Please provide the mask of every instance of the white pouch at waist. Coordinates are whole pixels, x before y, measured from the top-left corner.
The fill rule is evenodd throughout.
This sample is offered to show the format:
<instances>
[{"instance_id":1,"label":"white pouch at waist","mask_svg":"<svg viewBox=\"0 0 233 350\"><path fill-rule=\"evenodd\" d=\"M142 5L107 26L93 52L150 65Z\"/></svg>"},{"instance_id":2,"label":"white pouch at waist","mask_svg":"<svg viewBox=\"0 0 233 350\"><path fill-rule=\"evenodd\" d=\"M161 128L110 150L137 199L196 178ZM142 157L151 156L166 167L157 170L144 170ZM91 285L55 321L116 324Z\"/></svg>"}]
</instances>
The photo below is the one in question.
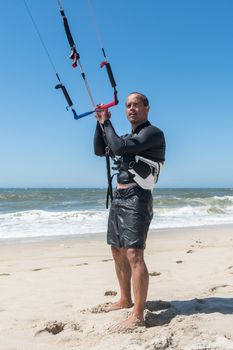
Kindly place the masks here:
<instances>
[{"instance_id":1,"label":"white pouch at waist","mask_svg":"<svg viewBox=\"0 0 233 350\"><path fill-rule=\"evenodd\" d=\"M129 163L129 167L128 171L133 175L134 175L134 180L138 185L144 189L151 190L153 189L155 183L157 182L162 165L162 163L153 161L137 155L135 157L135 162L131 162L131 166ZM150 166L150 170L149 174L145 177L146 176L140 176L138 172L137 174L136 168L137 170L137 164L139 164L139 162L142 162Z\"/></svg>"}]
</instances>

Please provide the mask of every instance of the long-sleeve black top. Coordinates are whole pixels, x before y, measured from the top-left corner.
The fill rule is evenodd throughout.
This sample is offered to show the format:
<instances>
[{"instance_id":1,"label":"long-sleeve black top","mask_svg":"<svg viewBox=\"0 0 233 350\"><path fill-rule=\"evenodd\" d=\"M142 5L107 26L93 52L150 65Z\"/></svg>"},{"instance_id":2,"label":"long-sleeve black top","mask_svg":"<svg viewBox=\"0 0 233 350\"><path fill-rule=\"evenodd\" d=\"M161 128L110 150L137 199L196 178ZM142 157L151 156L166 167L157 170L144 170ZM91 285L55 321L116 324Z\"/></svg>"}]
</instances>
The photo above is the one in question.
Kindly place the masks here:
<instances>
[{"instance_id":1,"label":"long-sleeve black top","mask_svg":"<svg viewBox=\"0 0 233 350\"><path fill-rule=\"evenodd\" d=\"M94 137L94 153L99 156L104 156L106 147L108 145L114 155L119 156L120 164L127 164L137 155L153 161L163 163L165 159L165 140L163 132L158 128L152 125L147 121L139 126L129 134L122 136L118 136L114 129L110 120L104 121L103 130L102 130L98 122L97 125ZM118 168L119 172L117 181L120 183L128 183L133 181L132 177L125 171L125 166Z\"/></svg>"}]
</instances>

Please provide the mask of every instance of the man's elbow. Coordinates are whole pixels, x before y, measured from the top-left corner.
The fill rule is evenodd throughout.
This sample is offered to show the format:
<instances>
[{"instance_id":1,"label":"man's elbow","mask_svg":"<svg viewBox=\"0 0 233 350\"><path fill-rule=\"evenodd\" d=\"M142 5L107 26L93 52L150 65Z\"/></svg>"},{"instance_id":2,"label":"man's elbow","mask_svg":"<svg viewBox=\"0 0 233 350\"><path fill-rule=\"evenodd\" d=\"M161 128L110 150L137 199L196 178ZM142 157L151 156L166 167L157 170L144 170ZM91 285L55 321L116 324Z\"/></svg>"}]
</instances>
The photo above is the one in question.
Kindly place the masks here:
<instances>
[{"instance_id":1,"label":"man's elbow","mask_svg":"<svg viewBox=\"0 0 233 350\"><path fill-rule=\"evenodd\" d=\"M117 156L120 156L124 154L124 149L125 147L121 145L117 146L115 146L111 147L112 152Z\"/></svg>"},{"instance_id":2,"label":"man's elbow","mask_svg":"<svg viewBox=\"0 0 233 350\"><path fill-rule=\"evenodd\" d=\"M105 154L106 153L102 150L96 149L94 149L94 154L97 156L104 156Z\"/></svg>"}]
</instances>

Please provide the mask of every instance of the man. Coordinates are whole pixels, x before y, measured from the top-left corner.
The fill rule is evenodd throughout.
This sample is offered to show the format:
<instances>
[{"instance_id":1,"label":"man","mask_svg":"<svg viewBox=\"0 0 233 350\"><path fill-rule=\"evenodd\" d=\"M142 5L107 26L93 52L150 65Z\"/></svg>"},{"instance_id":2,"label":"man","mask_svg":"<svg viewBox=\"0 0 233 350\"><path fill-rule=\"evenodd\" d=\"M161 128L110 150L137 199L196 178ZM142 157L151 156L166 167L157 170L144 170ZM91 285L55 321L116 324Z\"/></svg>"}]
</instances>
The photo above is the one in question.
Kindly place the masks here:
<instances>
[{"instance_id":1,"label":"man","mask_svg":"<svg viewBox=\"0 0 233 350\"><path fill-rule=\"evenodd\" d=\"M153 215L152 191L154 183L158 180L160 169L165 159L165 142L163 132L148 121L149 103L147 98L142 93L134 92L128 96L126 103L126 114L132 128L131 133L121 137L117 135L111 123L110 118L111 114L106 110L97 113L97 117L98 121L94 138L94 146L95 154L99 156L105 155L105 149L108 145L118 171L117 176L117 186L111 206L108 223L107 241L111 246L112 253L115 263L115 267L120 289L120 300L111 305L111 310L115 310L125 308L130 308L134 305L131 315L116 327L117 330L132 330L145 324L143 315L144 311L148 288L149 278L148 271L144 259L144 252L148 229ZM134 303L132 303L131 292L131 278L133 287Z\"/></svg>"}]
</instances>

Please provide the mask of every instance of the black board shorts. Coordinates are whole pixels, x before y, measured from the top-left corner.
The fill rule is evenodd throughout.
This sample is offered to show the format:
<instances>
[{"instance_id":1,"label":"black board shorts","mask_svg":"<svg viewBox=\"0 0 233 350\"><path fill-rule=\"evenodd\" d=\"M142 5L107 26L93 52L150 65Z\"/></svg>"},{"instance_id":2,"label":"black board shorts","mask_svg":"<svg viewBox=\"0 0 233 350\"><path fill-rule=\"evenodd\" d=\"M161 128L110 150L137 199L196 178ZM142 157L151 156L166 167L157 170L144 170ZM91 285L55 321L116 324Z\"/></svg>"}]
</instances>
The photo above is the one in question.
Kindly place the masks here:
<instances>
[{"instance_id":1,"label":"black board shorts","mask_svg":"<svg viewBox=\"0 0 233 350\"><path fill-rule=\"evenodd\" d=\"M153 202L151 190L145 190L138 186L134 186L126 189L119 189L115 190L114 195L109 214L108 222L107 241L111 246L128 249L128 248L145 249L145 245L149 226L153 216Z\"/></svg>"}]
</instances>

